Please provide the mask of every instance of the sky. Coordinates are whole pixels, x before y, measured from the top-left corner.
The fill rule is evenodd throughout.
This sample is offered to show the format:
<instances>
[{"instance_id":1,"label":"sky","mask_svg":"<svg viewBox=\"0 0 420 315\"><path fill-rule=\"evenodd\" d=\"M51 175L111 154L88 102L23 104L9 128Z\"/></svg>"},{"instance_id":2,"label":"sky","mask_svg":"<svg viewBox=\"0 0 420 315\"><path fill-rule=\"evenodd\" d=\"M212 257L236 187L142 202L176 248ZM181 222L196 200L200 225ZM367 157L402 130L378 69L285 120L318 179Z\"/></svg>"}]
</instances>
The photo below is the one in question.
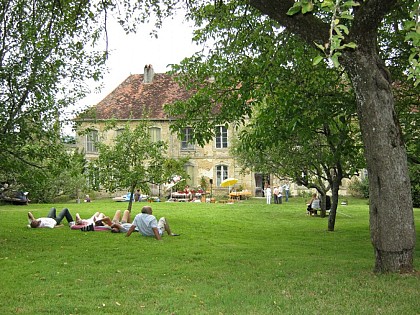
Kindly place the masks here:
<instances>
[{"instance_id":1,"label":"sky","mask_svg":"<svg viewBox=\"0 0 420 315\"><path fill-rule=\"evenodd\" d=\"M150 64L153 66L155 73L163 73L170 70L169 64L179 63L184 58L192 55L201 48L192 43L192 24L184 21L184 17L179 15L171 19L165 20L163 26L158 32L158 38L151 37L150 33L153 28L153 25L140 25L136 34L132 34L126 35L120 26L115 22L110 21L108 28L108 47L110 54L107 64L110 72L104 74L103 78L100 82L103 86L100 93L94 92L94 88L100 84L96 82L88 83L88 85L93 92L78 102L76 110L79 111L96 104L106 97L110 93L131 74L142 74L145 65ZM68 126L63 129L64 134L72 134L71 127ZM72 111L75 109L68 109Z\"/></svg>"},{"instance_id":2,"label":"sky","mask_svg":"<svg viewBox=\"0 0 420 315\"><path fill-rule=\"evenodd\" d=\"M183 16L175 16L174 19L165 20L162 29L158 30L158 39L149 35L154 26L150 25L140 25L137 33L127 35L117 23L111 23L108 28L108 41L110 56L107 63L110 72L104 75L103 82L104 88L100 94L94 93L82 100L81 104L92 105L97 103L111 92L131 74L142 74L144 65L151 63L156 73L162 73L169 70L168 64L180 62L184 58L190 56L199 49L196 45L192 43L192 28L191 23L183 21Z\"/></svg>"}]
</instances>

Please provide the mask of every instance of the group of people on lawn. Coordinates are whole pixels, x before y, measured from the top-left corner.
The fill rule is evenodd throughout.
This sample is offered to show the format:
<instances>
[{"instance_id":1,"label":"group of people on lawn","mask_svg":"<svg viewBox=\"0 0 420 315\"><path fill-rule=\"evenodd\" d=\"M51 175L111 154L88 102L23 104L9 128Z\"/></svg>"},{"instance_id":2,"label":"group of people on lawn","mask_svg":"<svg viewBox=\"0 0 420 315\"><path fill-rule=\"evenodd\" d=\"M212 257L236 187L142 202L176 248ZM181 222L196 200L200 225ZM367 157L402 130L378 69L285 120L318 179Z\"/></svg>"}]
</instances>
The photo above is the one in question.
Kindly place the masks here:
<instances>
[{"instance_id":1,"label":"group of people on lawn","mask_svg":"<svg viewBox=\"0 0 420 315\"><path fill-rule=\"evenodd\" d=\"M166 218L162 217L158 221L152 213L152 208L149 206L144 206L139 214L137 214L132 222L130 222L130 212L126 209L122 215L121 210L117 210L112 220L103 213L97 212L88 219L82 219L77 212L75 221L68 208L64 208L57 216L56 208L51 208L47 216L48 217L35 218L31 212L28 212L29 227L34 228L52 228L62 226L61 222L65 217L70 227L71 226L77 226L83 231L94 231L96 227L103 227L114 233L126 233L127 238L135 231L145 236L154 236L157 240L161 240L165 231L171 236L178 236L179 234L172 233L172 232Z\"/></svg>"}]
</instances>

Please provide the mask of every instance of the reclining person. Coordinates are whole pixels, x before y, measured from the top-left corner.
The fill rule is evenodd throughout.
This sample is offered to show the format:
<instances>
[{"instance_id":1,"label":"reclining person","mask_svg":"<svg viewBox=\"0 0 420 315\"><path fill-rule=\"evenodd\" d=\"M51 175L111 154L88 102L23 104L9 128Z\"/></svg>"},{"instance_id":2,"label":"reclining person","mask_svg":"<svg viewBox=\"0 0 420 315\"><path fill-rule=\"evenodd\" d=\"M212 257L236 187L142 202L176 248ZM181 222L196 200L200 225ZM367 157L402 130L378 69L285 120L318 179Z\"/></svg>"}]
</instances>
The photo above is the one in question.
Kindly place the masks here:
<instances>
[{"instance_id":1,"label":"reclining person","mask_svg":"<svg viewBox=\"0 0 420 315\"><path fill-rule=\"evenodd\" d=\"M132 224L131 222L130 224L130 212L127 210L125 210L121 220L121 210L117 210L111 223L111 232L114 233L127 233L130 228L131 228ZM105 223L109 224L109 223L106 219ZM137 227L136 229L135 227L135 231L138 231Z\"/></svg>"},{"instance_id":2,"label":"reclining person","mask_svg":"<svg viewBox=\"0 0 420 315\"><path fill-rule=\"evenodd\" d=\"M47 216L48 217L43 217L36 219L32 213L28 211L28 218L30 221L30 225L28 225L32 228L51 228L65 226L61 224L61 222L64 218L65 217L67 221L70 226L74 224L73 218L71 214L70 213L68 208L64 208L57 216L56 213L56 208L52 207L54 208L51 208Z\"/></svg>"},{"instance_id":3,"label":"reclining person","mask_svg":"<svg viewBox=\"0 0 420 315\"><path fill-rule=\"evenodd\" d=\"M96 226L101 226L103 225L102 221L106 218L105 214L100 212L97 212L88 219L83 219L81 218L79 213L76 213L76 224L79 225L90 225L92 224Z\"/></svg>"},{"instance_id":4,"label":"reclining person","mask_svg":"<svg viewBox=\"0 0 420 315\"><path fill-rule=\"evenodd\" d=\"M131 227L131 223L129 223L130 217L130 212L126 209L121 220L121 210L116 210L115 214L112 220L104 214L100 212L96 212L91 218L87 219L82 219L78 213L76 215L76 221L77 225L82 225L81 231L95 231L95 226L98 227L108 228L114 233L123 232L127 232L130 227Z\"/></svg>"},{"instance_id":5,"label":"reclining person","mask_svg":"<svg viewBox=\"0 0 420 315\"><path fill-rule=\"evenodd\" d=\"M159 219L159 222L157 221L155 216L152 215L152 208L149 206L143 206L141 213L136 215L133 221L132 225L127 232L126 236L129 237L136 228L138 229L139 233L145 236L154 236L157 240L161 240L165 230L170 236L179 236L179 234L172 233L167 220L163 217Z\"/></svg>"},{"instance_id":6,"label":"reclining person","mask_svg":"<svg viewBox=\"0 0 420 315\"><path fill-rule=\"evenodd\" d=\"M83 219L81 218L79 213L76 213L76 226L72 228L80 229L82 231L96 231L95 227L99 227L97 228L101 230L111 229L112 222L111 221L104 213L100 212L97 212L88 219Z\"/></svg>"}]
</instances>

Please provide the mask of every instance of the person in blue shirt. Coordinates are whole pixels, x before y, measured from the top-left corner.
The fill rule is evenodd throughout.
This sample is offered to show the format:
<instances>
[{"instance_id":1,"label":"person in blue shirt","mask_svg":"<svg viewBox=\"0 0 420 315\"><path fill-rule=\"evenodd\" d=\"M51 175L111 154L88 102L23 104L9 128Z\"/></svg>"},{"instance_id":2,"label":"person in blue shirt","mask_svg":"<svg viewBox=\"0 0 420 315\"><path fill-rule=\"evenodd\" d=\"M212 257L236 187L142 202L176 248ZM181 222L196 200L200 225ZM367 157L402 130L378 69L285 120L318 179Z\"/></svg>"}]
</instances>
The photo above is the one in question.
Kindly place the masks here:
<instances>
[{"instance_id":1,"label":"person in blue shirt","mask_svg":"<svg viewBox=\"0 0 420 315\"><path fill-rule=\"evenodd\" d=\"M161 240L163 235L165 231L171 236L179 236L179 234L172 233L169 225L166 218L162 217L157 221L156 217L152 215L153 212L151 206L143 206L141 213L136 215L133 221L131 226L127 232L126 236L129 237L134 230L138 229L139 233L144 236L154 236L157 240Z\"/></svg>"}]
</instances>

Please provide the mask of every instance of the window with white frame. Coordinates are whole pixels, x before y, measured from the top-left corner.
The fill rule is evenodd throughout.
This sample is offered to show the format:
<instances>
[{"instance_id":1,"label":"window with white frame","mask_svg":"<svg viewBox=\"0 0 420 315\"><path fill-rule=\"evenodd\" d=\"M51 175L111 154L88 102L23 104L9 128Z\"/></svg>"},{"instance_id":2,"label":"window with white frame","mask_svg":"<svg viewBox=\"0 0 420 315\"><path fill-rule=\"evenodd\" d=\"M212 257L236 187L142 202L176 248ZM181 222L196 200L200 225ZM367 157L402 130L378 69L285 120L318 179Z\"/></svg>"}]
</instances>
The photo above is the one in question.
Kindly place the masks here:
<instances>
[{"instance_id":1,"label":"window with white frame","mask_svg":"<svg viewBox=\"0 0 420 315\"><path fill-rule=\"evenodd\" d=\"M217 165L216 168L216 185L219 186L220 186L221 182L226 179L228 178L228 166L224 165Z\"/></svg>"},{"instance_id":2,"label":"window with white frame","mask_svg":"<svg viewBox=\"0 0 420 315\"><path fill-rule=\"evenodd\" d=\"M98 131L94 130L93 130L86 134L86 148L85 148L87 153L97 153L98 151L97 146L96 148L95 144L98 140Z\"/></svg>"},{"instance_id":3,"label":"window with white frame","mask_svg":"<svg viewBox=\"0 0 420 315\"><path fill-rule=\"evenodd\" d=\"M182 150L192 150L194 149L193 138L193 128L189 127L185 128L184 128L182 132L181 147Z\"/></svg>"},{"instance_id":4,"label":"window with white frame","mask_svg":"<svg viewBox=\"0 0 420 315\"><path fill-rule=\"evenodd\" d=\"M155 127L151 127L148 129L149 135L150 137L152 142L156 142L161 141L161 128Z\"/></svg>"},{"instance_id":5,"label":"window with white frame","mask_svg":"<svg viewBox=\"0 0 420 315\"><path fill-rule=\"evenodd\" d=\"M216 126L215 133L215 140L216 148L227 148L228 146L228 135L227 128L224 126Z\"/></svg>"}]
</instances>

